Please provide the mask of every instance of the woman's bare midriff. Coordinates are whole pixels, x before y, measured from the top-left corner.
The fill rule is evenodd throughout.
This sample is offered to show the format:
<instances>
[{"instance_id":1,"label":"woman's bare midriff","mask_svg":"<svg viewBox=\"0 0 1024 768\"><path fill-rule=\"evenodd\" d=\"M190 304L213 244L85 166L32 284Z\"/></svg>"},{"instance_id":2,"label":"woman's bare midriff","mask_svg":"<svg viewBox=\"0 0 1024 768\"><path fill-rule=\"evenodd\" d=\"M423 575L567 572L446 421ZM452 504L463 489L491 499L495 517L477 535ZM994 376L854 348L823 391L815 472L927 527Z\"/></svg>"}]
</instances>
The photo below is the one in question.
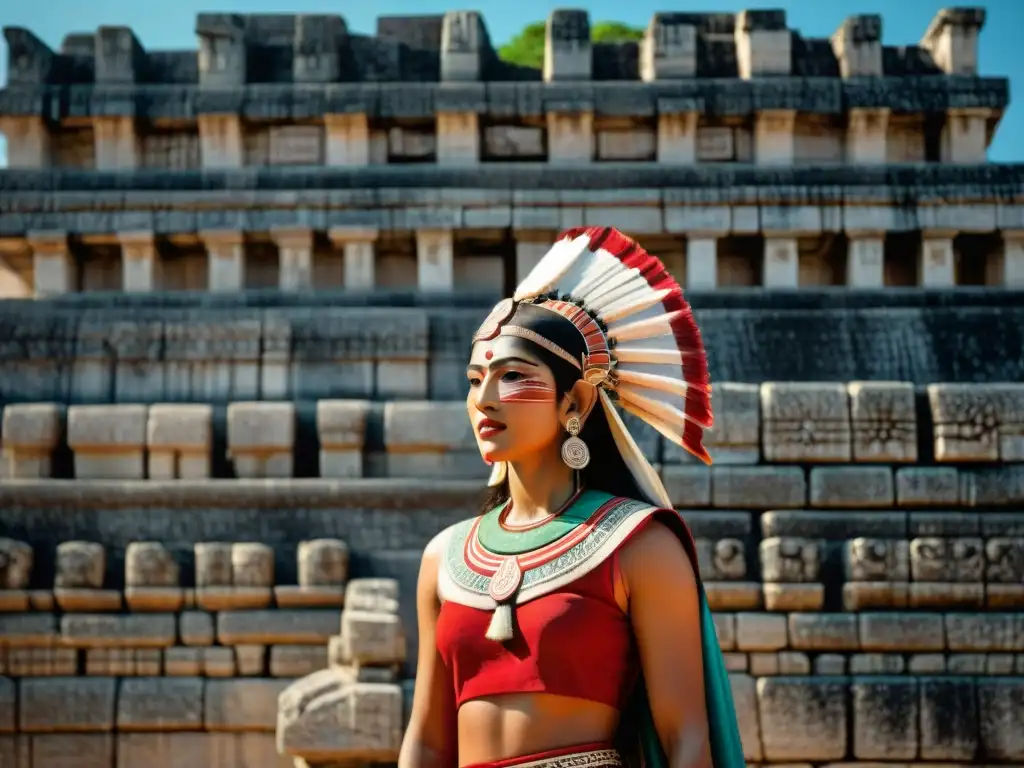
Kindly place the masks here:
<instances>
[{"instance_id":1,"label":"woman's bare midriff","mask_svg":"<svg viewBox=\"0 0 1024 768\"><path fill-rule=\"evenodd\" d=\"M471 700L461 706L458 713L458 760L460 768L471 764L501 760L581 744L611 741L619 722L619 713L613 707L581 699L547 694L528 693L503 695Z\"/></svg>"}]
</instances>

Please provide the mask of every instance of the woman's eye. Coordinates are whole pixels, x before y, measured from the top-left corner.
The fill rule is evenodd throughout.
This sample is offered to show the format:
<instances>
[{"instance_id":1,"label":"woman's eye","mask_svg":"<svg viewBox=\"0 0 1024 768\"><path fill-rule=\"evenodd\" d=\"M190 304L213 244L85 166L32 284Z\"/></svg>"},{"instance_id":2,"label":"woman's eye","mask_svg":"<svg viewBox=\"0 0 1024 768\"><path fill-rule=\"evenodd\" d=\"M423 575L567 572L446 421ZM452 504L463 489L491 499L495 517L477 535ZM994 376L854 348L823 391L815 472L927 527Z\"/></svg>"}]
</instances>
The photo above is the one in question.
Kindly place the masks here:
<instances>
[{"instance_id":1,"label":"woman's eye","mask_svg":"<svg viewBox=\"0 0 1024 768\"><path fill-rule=\"evenodd\" d=\"M469 383L471 387L474 387L479 386L480 382L480 378L469 378Z\"/></svg>"},{"instance_id":2,"label":"woman's eye","mask_svg":"<svg viewBox=\"0 0 1024 768\"><path fill-rule=\"evenodd\" d=\"M501 379L504 382L513 382L519 380L524 377L523 374L512 371L504 373Z\"/></svg>"}]
</instances>

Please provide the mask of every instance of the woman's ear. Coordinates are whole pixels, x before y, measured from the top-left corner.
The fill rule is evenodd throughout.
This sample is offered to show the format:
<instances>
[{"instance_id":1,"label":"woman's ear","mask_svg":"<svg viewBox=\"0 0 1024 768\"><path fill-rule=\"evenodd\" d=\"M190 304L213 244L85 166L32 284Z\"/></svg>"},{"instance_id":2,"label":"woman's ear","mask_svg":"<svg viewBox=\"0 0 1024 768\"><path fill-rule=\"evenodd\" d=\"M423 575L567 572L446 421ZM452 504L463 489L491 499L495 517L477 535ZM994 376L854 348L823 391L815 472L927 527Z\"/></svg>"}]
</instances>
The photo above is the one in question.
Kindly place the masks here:
<instances>
[{"instance_id":1,"label":"woman's ear","mask_svg":"<svg viewBox=\"0 0 1024 768\"><path fill-rule=\"evenodd\" d=\"M597 389L593 384L581 379L575 383L570 391L566 393L561 415L563 427L570 416L575 416L580 419L581 424L585 424L587 418L597 402L598 396Z\"/></svg>"}]
</instances>

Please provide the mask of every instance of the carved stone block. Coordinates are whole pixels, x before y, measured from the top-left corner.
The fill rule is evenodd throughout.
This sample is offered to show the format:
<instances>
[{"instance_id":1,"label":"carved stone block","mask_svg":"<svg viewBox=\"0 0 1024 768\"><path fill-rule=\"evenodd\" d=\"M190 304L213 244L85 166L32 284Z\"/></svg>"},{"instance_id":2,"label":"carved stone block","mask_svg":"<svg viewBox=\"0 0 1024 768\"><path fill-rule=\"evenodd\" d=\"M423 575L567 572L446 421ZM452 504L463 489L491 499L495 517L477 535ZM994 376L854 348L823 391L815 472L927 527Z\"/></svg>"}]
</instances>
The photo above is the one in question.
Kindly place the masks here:
<instances>
[{"instance_id":1,"label":"carved stone block","mask_svg":"<svg viewBox=\"0 0 1024 768\"><path fill-rule=\"evenodd\" d=\"M294 27L292 79L297 83L328 83L337 81L340 73L340 54L343 46L347 45L348 36L345 22L340 16L312 14L296 14Z\"/></svg>"},{"instance_id":2,"label":"carved stone block","mask_svg":"<svg viewBox=\"0 0 1024 768\"><path fill-rule=\"evenodd\" d=\"M299 543L298 551L298 563L299 585L303 587L327 586L334 587L343 587L347 581L350 555L348 546L340 539L316 539Z\"/></svg>"},{"instance_id":3,"label":"carved stone block","mask_svg":"<svg viewBox=\"0 0 1024 768\"><path fill-rule=\"evenodd\" d=\"M183 591L180 587L180 568L174 557L161 542L131 542L125 550L125 598L130 608L137 611L175 611L180 610L184 601Z\"/></svg>"},{"instance_id":4,"label":"carved stone block","mask_svg":"<svg viewBox=\"0 0 1024 768\"><path fill-rule=\"evenodd\" d=\"M342 658L348 663L369 666L399 664L405 659L405 638L400 618L396 614L367 612L345 608L341 618Z\"/></svg>"},{"instance_id":5,"label":"carved stone block","mask_svg":"<svg viewBox=\"0 0 1024 768\"><path fill-rule=\"evenodd\" d=\"M853 717L853 754L859 760L911 760L917 757L919 734L919 706L918 683L913 678L883 677L869 680L854 680L851 686L851 693Z\"/></svg>"},{"instance_id":6,"label":"carved stone block","mask_svg":"<svg viewBox=\"0 0 1024 768\"><path fill-rule=\"evenodd\" d=\"M363 475L363 454L367 421L371 406L370 400L321 400L317 402L316 419L320 447L320 473L322 477L340 478L345 477L359 477Z\"/></svg>"},{"instance_id":7,"label":"carved stone block","mask_svg":"<svg viewBox=\"0 0 1024 768\"><path fill-rule=\"evenodd\" d=\"M314 756L318 759L344 763L350 760L396 761L400 746L403 726L403 691L398 685L379 683L351 683L344 672L332 668L322 670L295 682L283 691L278 702L277 747L282 754L293 757Z\"/></svg>"},{"instance_id":8,"label":"carved stone block","mask_svg":"<svg viewBox=\"0 0 1024 768\"><path fill-rule=\"evenodd\" d=\"M489 471L480 456L472 426L467 416L464 404L459 402L393 401L384 405L384 440L387 453L387 475L393 477L465 477L467 472L482 477Z\"/></svg>"},{"instance_id":9,"label":"carved stone block","mask_svg":"<svg viewBox=\"0 0 1024 768\"><path fill-rule=\"evenodd\" d=\"M490 49L490 43L482 16L478 11L447 11L442 22L440 58L441 82L474 82L481 79L482 68Z\"/></svg>"},{"instance_id":10,"label":"carved stone block","mask_svg":"<svg viewBox=\"0 0 1024 768\"><path fill-rule=\"evenodd\" d=\"M987 385L979 384L932 384L927 388L934 426L936 460L953 462L972 461L1024 461L1024 385L1012 384Z\"/></svg>"},{"instance_id":11,"label":"carved stone block","mask_svg":"<svg viewBox=\"0 0 1024 768\"><path fill-rule=\"evenodd\" d=\"M700 571L704 579L712 581L739 581L747 578L747 570L745 544L741 539L727 538L713 540L699 537L695 542Z\"/></svg>"},{"instance_id":12,"label":"carved stone block","mask_svg":"<svg viewBox=\"0 0 1024 768\"><path fill-rule=\"evenodd\" d=\"M909 546L907 542L900 540L860 537L846 542L845 553L846 579L850 581L883 582L907 582L910 577Z\"/></svg>"},{"instance_id":13,"label":"carved stone block","mask_svg":"<svg viewBox=\"0 0 1024 768\"><path fill-rule=\"evenodd\" d=\"M95 35L95 79L97 83L122 85L135 83L144 72L139 71L144 63L144 54L137 38L129 27L100 26Z\"/></svg>"},{"instance_id":14,"label":"carved stone block","mask_svg":"<svg viewBox=\"0 0 1024 768\"><path fill-rule=\"evenodd\" d=\"M757 464L760 458L761 409L758 385L726 382L715 386L714 393L715 425L706 432L705 444L717 464Z\"/></svg>"},{"instance_id":15,"label":"carved stone block","mask_svg":"<svg viewBox=\"0 0 1024 768\"><path fill-rule=\"evenodd\" d=\"M982 540L977 538L954 538L923 537L913 539L909 546L912 580L919 582L982 582L985 574L985 551Z\"/></svg>"},{"instance_id":16,"label":"carved stone block","mask_svg":"<svg viewBox=\"0 0 1024 768\"><path fill-rule=\"evenodd\" d=\"M560 9L552 12L546 22L543 77L545 82L590 80L592 75L592 51L589 16L586 10L571 9Z\"/></svg>"},{"instance_id":17,"label":"carved stone block","mask_svg":"<svg viewBox=\"0 0 1024 768\"><path fill-rule=\"evenodd\" d=\"M7 538L0 538L0 590L25 590L29 586L34 562L34 553L32 547L26 543Z\"/></svg>"},{"instance_id":18,"label":"carved stone block","mask_svg":"<svg viewBox=\"0 0 1024 768\"><path fill-rule=\"evenodd\" d=\"M697 71L698 29L693 23L693 17L682 14L658 12L653 15L640 46L640 67L641 79L647 82L695 77Z\"/></svg>"},{"instance_id":19,"label":"carved stone block","mask_svg":"<svg viewBox=\"0 0 1024 768\"><path fill-rule=\"evenodd\" d=\"M83 405L70 407L68 411L67 438L69 446L74 453L75 473L77 479L137 480L145 478L145 460L148 405Z\"/></svg>"},{"instance_id":20,"label":"carved stone block","mask_svg":"<svg viewBox=\"0 0 1024 768\"><path fill-rule=\"evenodd\" d=\"M853 459L857 461L886 462L913 462L917 460L917 434L915 396L913 385L901 382L853 382L848 385L851 415Z\"/></svg>"},{"instance_id":21,"label":"carved stone block","mask_svg":"<svg viewBox=\"0 0 1024 768\"><path fill-rule=\"evenodd\" d=\"M347 609L358 611L378 613L399 613L399 585L397 580L388 578L361 578L349 581L346 588L345 599L345 605Z\"/></svg>"},{"instance_id":22,"label":"carved stone block","mask_svg":"<svg viewBox=\"0 0 1024 768\"><path fill-rule=\"evenodd\" d=\"M244 85L246 81L247 51L245 17L237 14L201 13L197 15L196 32L199 38L199 64L200 84L204 86L226 88Z\"/></svg>"},{"instance_id":23,"label":"carved stone block","mask_svg":"<svg viewBox=\"0 0 1024 768\"><path fill-rule=\"evenodd\" d=\"M79 589L99 589L103 587L106 565L106 555L104 547L100 543L80 541L67 541L58 545L56 555L55 587Z\"/></svg>"},{"instance_id":24,"label":"carved stone block","mask_svg":"<svg viewBox=\"0 0 1024 768\"><path fill-rule=\"evenodd\" d=\"M770 537L762 541L759 548L762 578L765 582L782 583L810 583L818 581L822 557L822 542L794 537Z\"/></svg>"},{"instance_id":25,"label":"carved stone block","mask_svg":"<svg viewBox=\"0 0 1024 768\"><path fill-rule=\"evenodd\" d=\"M150 406L147 427L149 479L157 480L209 478L211 473L212 427L212 406L199 404L160 404Z\"/></svg>"},{"instance_id":26,"label":"carved stone block","mask_svg":"<svg viewBox=\"0 0 1024 768\"><path fill-rule=\"evenodd\" d=\"M295 405L289 402L246 402L229 404L227 411L228 455L232 459L237 476L241 478L274 478L291 477L293 473L293 450L295 438Z\"/></svg>"},{"instance_id":27,"label":"carved stone block","mask_svg":"<svg viewBox=\"0 0 1024 768\"><path fill-rule=\"evenodd\" d=\"M847 389L843 384L815 383L773 383L761 385L761 405L764 457L769 462L784 462L851 461L851 432Z\"/></svg>"},{"instance_id":28,"label":"carved stone block","mask_svg":"<svg viewBox=\"0 0 1024 768\"><path fill-rule=\"evenodd\" d=\"M231 550L232 584L237 587L251 587L268 588L274 585L274 553L272 548L264 544L249 542L233 544Z\"/></svg>"},{"instance_id":29,"label":"carved stone block","mask_svg":"<svg viewBox=\"0 0 1024 768\"><path fill-rule=\"evenodd\" d=\"M14 479L48 478L52 473L52 454L59 445L63 436L63 408L55 403L8 404L3 411L2 435L3 439L3 458L7 478Z\"/></svg>"},{"instance_id":30,"label":"carved stone block","mask_svg":"<svg viewBox=\"0 0 1024 768\"><path fill-rule=\"evenodd\" d=\"M809 651L851 651L859 648L857 616L847 613L825 613L807 614L793 613L788 618L789 640L791 648Z\"/></svg>"},{"instance_id":31,"label":"carved stone block","mask_svg":"<svg viewBox=\"0 0 1024 768\"><path fill-rule=\"evenodd\" d=\"M984 548L986 562L985 573L985 581L1005 584L1024 585L1024 537L995 537L987 540Z\"/></svg>"}]
</instances>

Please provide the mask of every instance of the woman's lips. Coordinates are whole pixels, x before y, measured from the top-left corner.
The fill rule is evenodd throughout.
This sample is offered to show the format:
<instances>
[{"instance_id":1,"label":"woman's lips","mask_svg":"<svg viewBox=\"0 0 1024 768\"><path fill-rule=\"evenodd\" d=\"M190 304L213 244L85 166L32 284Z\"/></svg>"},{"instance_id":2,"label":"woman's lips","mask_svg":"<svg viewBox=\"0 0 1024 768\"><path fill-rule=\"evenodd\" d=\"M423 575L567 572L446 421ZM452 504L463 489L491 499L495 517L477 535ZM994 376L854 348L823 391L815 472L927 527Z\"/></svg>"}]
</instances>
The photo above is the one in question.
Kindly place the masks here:
<instances>
[{"instance_id":1,"label":"woman's lips","mask_svg":"<svg viewBox=\"0 0 1024 768\"><path fill-rule=\"evenodd\" d=\"M505 429L507 427L500 422L489 419L483 419L477 426L478 435L483 439L487 439L496 435Z\"/></svg>"}]
</instances>

